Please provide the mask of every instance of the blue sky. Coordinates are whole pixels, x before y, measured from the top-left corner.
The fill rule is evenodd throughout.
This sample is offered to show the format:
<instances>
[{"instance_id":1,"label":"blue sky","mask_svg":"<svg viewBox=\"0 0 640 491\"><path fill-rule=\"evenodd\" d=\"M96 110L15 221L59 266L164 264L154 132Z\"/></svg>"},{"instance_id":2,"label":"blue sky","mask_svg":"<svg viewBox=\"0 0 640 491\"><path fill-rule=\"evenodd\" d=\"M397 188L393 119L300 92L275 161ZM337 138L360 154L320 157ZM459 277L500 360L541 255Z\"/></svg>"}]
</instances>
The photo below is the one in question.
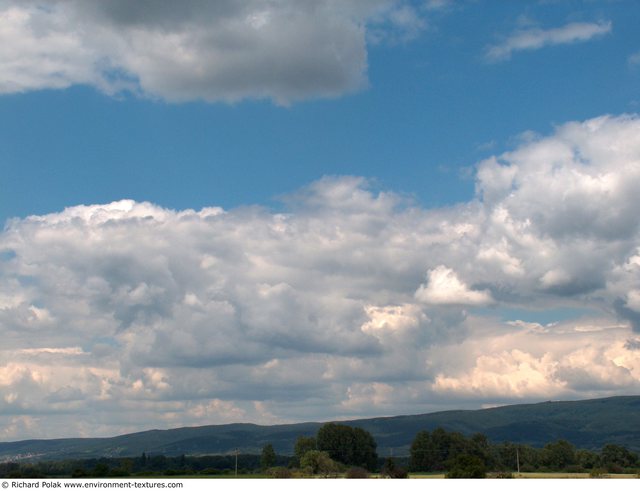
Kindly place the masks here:
<instances>
[{"instance_id":1,"label":"blue sky","mask_svg":"<svg viewBox=\"0 0 640 491\"><path fill-rule=\"evenodd\" d=\"M640 224L637 188L640 183L640 65L639 4L634 1L530 1L526 2L363 0L182 2L73 0L54 2L0 0L0 222L0 335L0 440L50 436L100 436L151 428L244 421L267 423L390 415L553 399L575 399L637 393L640 388Z\"/></svg>"},{"instance_id":2,"label":"blue sky","mask_svg":"<svg viewBox=\"0 0 640 491\"><path fill-rule=\"evenodd\" d=\"M375 178L381 187L412 195L431 207L470 199L473 195L472 166L487 155L507 149L522 131L549 132L555 124L607 114L620 114L637 110L640 67L627 61L639 49L635 21L639 7L633 2L552 2L502 3L469 2L446 4L443 8L421 11L419 2L414 5L425 26L410 39L390 39L367 45L368 87L329 99L312 96L283 108L269 100L205 103L197 100L174 103L132 95L125 91L112 98L85 84L74 84L63 90L26 90L0 97L0 124L3 185L0 219L52 212L72 205L104 202L125 198L147 200L173 208L197 208L213 204L229 207L258 203L276 207L273 198L326 175L359 175ZM591 39L514 52L509 60L487 61L487 48L505 41L520 29L558 29L572 22L611 23L610 32Z\"/></svg>"}]
</instances>

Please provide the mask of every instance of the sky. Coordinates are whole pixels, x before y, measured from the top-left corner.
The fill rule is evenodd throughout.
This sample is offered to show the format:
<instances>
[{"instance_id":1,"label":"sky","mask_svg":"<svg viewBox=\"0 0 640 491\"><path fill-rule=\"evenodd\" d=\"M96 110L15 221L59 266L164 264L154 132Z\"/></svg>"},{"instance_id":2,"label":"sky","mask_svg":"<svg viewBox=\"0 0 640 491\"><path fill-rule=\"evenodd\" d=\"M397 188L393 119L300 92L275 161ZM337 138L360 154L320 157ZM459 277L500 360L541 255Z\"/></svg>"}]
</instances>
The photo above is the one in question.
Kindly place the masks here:
<instances>
[{"instance_id":1,"label":"sky","mask_svg":"<svg viewBox=\"0 0 640 491\"><path fill-rule=\"evenodd\" d=\"M640 63L639 3L631 0L489 2L478 0L245 0L199 1L0 0L0 363L0 441L77 436L109 436L148 429L239 422L265 424L348 419L557 400L573 400L640 393Z\"/></svg>"}]
</instances>

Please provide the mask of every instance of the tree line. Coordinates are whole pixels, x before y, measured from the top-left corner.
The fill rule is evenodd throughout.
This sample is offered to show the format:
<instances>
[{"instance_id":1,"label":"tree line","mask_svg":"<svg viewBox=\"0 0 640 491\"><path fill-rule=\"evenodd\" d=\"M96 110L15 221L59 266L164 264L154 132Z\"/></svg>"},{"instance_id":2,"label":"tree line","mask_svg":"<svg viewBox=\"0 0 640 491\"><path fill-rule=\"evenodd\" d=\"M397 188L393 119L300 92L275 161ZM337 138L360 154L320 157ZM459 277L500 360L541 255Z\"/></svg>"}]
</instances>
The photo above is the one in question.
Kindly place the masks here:
<instances>
[{"instance_id":1,"label":"tree line","mask_svg":"<svg viewBox=\"0 0 640 491\"><path fill-rule=\"evenodd\" d=\"M596 477L605 473L638 473L640 458L637 454L620 445L607 444L598 452L577 448L566 440L551 442L541 448L509 442L491 444L485 435L479 433L468 437L461 433L438 428L432 431L419 431L411 444L409 457L380 458L377 453L377 444L372 435L364 429L335 423L327 423L320 428L315 436L300 436L295 443L293 456L278 455L271 444L264 445L260 455L163 456L143 453L140 457L69 460L50 462L0 462L0 478L41 477L109 477L163 475L198 475L266 473L274 477L302 477L312 475L331 476L366 477L373 472L380 472L383 476L397 478L407 477L409 471L443 473L448 477L480 478L490 473L498 477L508 477L514 472L587 472Z\"/></svg>"},{"instance_id":2,"label":"tree line","mask_svg":"<svg viewBox=\"0 0 640 491\"><path fill-rule=\"evenodd\" d=\"M507 442L496 444L490 443L485 435L479 433L467 438L459 432L448 432L440 427L431 432L422 431L417 434L411 445L409 466L412 472L430 472L441 471L459 473L466 469L470 473L479 475L467 477L478 477L485 472L545 472L590 473L594 475L606 473L638 473L640 460L637 454L620 445L607 444L598 452L576 448L573 444L565 440L552 441L541 448Z\"/></svg>"}]
</instances>

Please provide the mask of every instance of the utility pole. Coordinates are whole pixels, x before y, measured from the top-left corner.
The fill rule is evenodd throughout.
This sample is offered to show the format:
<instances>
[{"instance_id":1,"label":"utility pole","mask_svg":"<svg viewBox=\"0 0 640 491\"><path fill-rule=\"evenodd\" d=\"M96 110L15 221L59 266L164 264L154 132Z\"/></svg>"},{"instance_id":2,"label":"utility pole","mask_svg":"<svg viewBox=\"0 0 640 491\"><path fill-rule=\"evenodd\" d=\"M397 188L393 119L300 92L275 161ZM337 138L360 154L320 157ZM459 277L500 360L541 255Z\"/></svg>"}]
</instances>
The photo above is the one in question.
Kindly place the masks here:
<instances>
[{"instance_id":1,"label":"utility pole","mask_svg":"<svg viewBox=\"0 0 640 491\"><path fill-rule=\"evenodd\" d=\"M519 454L519 449L520 448L516 447L517 466L517 473L520 474Z\"/></svg>"}]
</instances>

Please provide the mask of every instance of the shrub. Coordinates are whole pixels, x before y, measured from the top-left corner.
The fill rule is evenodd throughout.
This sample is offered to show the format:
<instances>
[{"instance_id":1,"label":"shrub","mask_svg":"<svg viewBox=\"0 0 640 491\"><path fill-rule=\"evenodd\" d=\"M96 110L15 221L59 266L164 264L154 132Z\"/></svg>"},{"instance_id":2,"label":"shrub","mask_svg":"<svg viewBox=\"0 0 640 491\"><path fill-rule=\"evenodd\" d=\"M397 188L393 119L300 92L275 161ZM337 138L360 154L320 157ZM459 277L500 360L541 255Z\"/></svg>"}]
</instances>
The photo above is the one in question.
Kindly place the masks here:
<instances>
[{"instance_id":1,"label":"shrub","mask_svg":"<svg viewBox=\"0 0 640 491\"><path fill-rule=\"evenodd\" d=\"M290 469L283 467L277 466L279 467L272 467L267 470L267 475L272 478L281 479L287 479L292 477L292 473Z\"/></svg>"},{"instance_id":2,"label":"shrub","mask_svg":"<svg viewBox=\"0 0 640 491\"><path fill-rule=\"evenodd\" d=\"M324 451L312 450L305 453L301 460L301 468L306 472L312 474L320 474L326 477L337 474L340 470L338 463L331 459L328 453Z\"/></svg>"},{"instance_id":3,"label":"shrub","mask_svg":"<svg viewBox=\"0 0 640 491\"><path fill-rule=\"evenodd\" d=\"M175 476L183 474L183 472L179 470L175 469L166 469L163 474L166 476Z\"/></svg>"},{"instance_id":4,"label":"shrub","mask_svg":"<svg viewBox=\"0 0 640 491\"><path fill-rule=\"evenodd\" d=\"M624 468L621 466L617 464L609 464L607 467L607 469L609 473L620 474L624 473Z\"/></svg>"},{"instance_id":5,"label":"shrub","mask_svg":"<svg viewBox=\"0 0 640 491\"><path fill-rule=\"evenodd\" d=\"M346 478L365 479L369 477L369 472L365 469L361 467L352 467L350 468L349 468L345 475Z\"/></svg>"},{"instance_id":6,"label":"shrub","mask_svg":"<svg viewBox=\"0 0 640 491\"><path fill-rule=\"evenodd\" d=\"M108 465L104 463L97 463L94 468L92 472L92 476L95 477L107 477L109 474L110 469Z\"/></svg>"},{"instance_id":7,"label":"shrub","mask_svg":"<svg viewBox=\"0 0 640 491\"><path fill-rule=\"evenodd\" d=\"M606 476L605 470L600 468L593 468L589 473L589 477L592 478L602 478Z\"/></svg>"},{"instance_id":8,"label":"shrub","mask_svg":"<svg viewBox=\"0 0 640 491\"><path fill-rule=\"evenodd\" d=\"M504 471L500 472L498 472L490 475L489 477L491 478L500 479L509 479L514 478L514 477L513 473Z\"/></svg>"},{"instance_id":9,"label":"shrub","mask_svg":"<svg viewBox=\"0 0 640 491\"><path fill-rule=\"evenodd\" d=\"M392 458L386 458L385 462L381 471L381 474L383 477L401 479L408 477L408 472L404 467L398 466Z\"/></svg>"}]
</instances>

